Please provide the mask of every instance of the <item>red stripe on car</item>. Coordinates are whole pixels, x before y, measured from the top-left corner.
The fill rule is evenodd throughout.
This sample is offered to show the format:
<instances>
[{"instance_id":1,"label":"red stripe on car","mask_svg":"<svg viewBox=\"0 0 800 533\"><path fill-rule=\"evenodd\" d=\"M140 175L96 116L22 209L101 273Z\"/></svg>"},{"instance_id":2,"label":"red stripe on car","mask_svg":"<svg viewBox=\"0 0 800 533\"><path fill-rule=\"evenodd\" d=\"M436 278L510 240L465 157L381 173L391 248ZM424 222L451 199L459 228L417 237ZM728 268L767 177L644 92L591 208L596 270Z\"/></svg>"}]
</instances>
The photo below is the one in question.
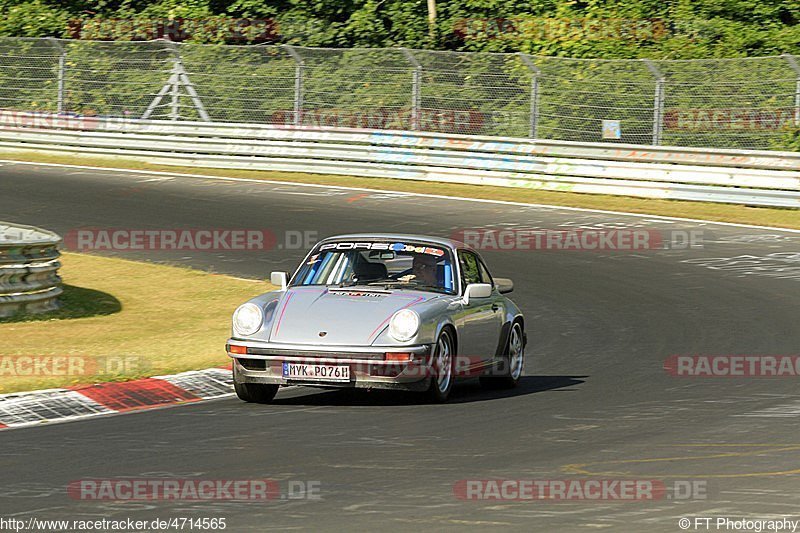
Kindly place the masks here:
<instances>
[{"instance_id":1,"label":"red stripe on car","mask_svg":"<svg viewBox=\"0 0 800 533\"><path fill-rule=\"evenodd\" d=\"M274 335L277 336L278 331L283 317L287 307L294 293L289 292L287 295L282 309L278 319L276 323L274 331Z\"/></svg>"}]
</instances>

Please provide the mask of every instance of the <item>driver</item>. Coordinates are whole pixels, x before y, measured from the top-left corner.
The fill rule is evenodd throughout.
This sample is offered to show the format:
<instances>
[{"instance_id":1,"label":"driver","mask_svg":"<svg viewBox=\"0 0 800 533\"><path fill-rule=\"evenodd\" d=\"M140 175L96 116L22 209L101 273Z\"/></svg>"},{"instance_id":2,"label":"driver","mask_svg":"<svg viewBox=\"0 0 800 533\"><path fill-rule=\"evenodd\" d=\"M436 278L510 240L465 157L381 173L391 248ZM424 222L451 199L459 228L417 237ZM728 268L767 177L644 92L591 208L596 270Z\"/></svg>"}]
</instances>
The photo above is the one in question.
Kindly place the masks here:
<instances>
[{"instance_id":1,"label":"driver","mask_svg":"<svg viewBox=\"0 0 800 533\"><path fill-rule=\"evenodd\" d=\"M425 285L436 286L438 285L436 273L437 263L437 258L433 256L425 254L416 254L414 257L412 267L412 272L415 280L420 282Z\"/></svg>"}]
</instances>

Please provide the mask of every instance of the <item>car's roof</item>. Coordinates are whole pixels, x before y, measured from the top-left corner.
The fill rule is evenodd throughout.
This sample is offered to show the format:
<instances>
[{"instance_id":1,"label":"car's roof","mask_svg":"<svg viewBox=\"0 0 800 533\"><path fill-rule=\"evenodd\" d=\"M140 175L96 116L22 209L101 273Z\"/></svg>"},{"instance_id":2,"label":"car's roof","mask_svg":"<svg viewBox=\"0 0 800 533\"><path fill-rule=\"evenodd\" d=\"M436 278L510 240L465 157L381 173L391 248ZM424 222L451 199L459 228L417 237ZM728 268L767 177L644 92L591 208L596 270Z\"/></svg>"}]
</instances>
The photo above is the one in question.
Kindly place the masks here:
<instances>
[{"instance_id":1,"label":"car's roof","mask_svg":"<svg viewBox=\"0 0 800 533\"><path fill-rule=\"evenodd\" d=\"M357 234L347 234L328 237L319 242L337 241L366 240L412 241L436 244L454 249L461 248L472 248L462 242L456 240L445 238L432 236L413 234L373 233L359 233Z\"/></svg>"}]
</instances>

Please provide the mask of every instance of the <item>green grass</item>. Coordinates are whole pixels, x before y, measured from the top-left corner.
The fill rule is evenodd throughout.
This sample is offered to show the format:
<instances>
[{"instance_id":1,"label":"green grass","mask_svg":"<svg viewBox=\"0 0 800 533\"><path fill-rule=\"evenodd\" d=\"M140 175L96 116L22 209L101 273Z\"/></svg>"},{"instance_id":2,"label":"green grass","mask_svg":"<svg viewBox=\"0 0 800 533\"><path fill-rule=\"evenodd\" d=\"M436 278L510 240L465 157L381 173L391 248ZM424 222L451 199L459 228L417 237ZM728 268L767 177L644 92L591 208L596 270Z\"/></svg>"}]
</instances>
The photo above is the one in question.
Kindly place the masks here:
<instances>
[{"instance_id":1,"label":"green grass","mask_svg":"<svg viewBox=\"0 0 800 533\"><path fill-rule=\"evenodd\" d=\"M672 200L648 199L617 196L545 191L491 186L454 184L381 178L371 178L284 172L217 169L151 164L132 159L75 156L12 150L0 150L0 158L12 160L80 165L98 167L173 172L329 185L433 194L460 197L520 202L525 203L607 210L735 223L800 229L800 210Z\"/></svg>"},{"instance_id":2,"label":"green grass","mask_svg":"<svg viewBox=\"0 0 800 533\"><path fill-rule=\"evenodd\" d=\"M60 272L66 285L61 309L47 314L21 317L0 322L0 392L4 393L107 381L118 381L223 365L229 362L224 347L229 334L231 314L237 306L253 296L274 288L266 282L240 279L202 272L183 267L168 266L83 254L63 253ZM42 357L46 356L71 357L88 370L75 375L21 375L14 363L21 357ZM120 368L119 361L125 361L124 368Z\"/></svg>"},{"instance_id":3,"label":"green grass","mask_svg":"<svg viewBox=\"0 0 800 533\"><path fill-rule=\"evenodd\" d=\"M63 292L59 298L61 306L58 310L37 314L19 314L0 318L0 324L17 322L47 321L102 316L117 313L121 310L121 303L113 295L92 289L63 284Z\"/></svg>"}]
</instances>

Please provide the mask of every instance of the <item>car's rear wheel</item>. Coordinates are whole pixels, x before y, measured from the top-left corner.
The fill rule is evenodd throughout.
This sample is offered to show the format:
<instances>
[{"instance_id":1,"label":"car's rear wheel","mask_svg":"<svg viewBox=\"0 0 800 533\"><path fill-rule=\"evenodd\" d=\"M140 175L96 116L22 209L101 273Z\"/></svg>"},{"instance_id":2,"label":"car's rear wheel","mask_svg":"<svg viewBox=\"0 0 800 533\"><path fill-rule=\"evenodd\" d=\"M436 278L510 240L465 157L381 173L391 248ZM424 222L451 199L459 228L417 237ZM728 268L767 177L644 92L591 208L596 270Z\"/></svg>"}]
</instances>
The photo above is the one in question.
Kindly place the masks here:
<instances>
[{"instance_id":1,"label":"car's rear wheel","mask_svg":"<svg viewBox=\"0 0 800 533\"><path fill-rule=\"evenodd\" d=\"M235 392L238 398L246 402L268 404L273 400L280 385L274 384L241 383L238 378L236 368L236 363L234 363L233 378Z\"/></svg>"},{"instance_id":2,"label":"car's rear wheel","mask_svg":"<svg viewBox=\"0 0 800 533\"><path fill-rule=\"evenodd\" d=\"M432 373L432 377L430 387L427 392L428 398L432 401L438 403L443 403L447 401L453 386L454 378L454 365L455 359L454 354L452 337L448 330L444 330L439 336L433 352L431 369Z\"/></svg>"},{"instance_id":3,"label":"car's rear wheel","mask_svg":"<svg viewBox=\"0 0 800 533\"><path fill-rule=\"evenodd\" d=\"M494 388L512 388L517 385L521 376L524 363L524 334L520 322L514 322L510 330L505 352L506 352L504 363L499 375L485 376L481 376L480 381L483 386Z\"/></svg>"}]
</instances>

